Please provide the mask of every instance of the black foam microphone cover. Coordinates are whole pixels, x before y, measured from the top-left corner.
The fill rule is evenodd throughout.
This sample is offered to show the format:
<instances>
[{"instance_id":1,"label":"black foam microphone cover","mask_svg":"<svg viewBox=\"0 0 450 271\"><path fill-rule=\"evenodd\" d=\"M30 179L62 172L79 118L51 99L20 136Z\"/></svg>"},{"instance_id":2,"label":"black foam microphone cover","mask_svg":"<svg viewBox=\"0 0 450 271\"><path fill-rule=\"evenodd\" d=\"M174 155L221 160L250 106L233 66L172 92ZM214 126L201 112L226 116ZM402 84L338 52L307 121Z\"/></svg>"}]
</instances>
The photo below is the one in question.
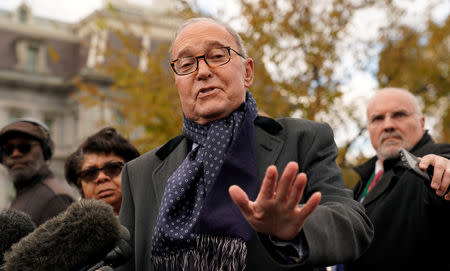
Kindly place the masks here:
<instances>
[{"instance_id":1,"label":"black foam microphone cover","mask_svg":"<svg viewBox=\"0 0 450 271\"><path fill-rule=\"evenodd\" d=\"M3 257L4 253L10 249L13 244L18 242L21 239L26 236L36 228L36 225L32 222L31 217L27 214L23 212L16 210L10 209L12 210L5 210L0 212L0 265L4 264L3 263Z\"/></svg>"},{"instance_id":2,"label":"black foam microphone cover","mask_svg":"<svg viewBox=\"0 0 450 271\"><path fill-rule=\"evenodd\" d=\"M108 265L115 267L119 266L123 264L131 258L132 254L132 249L129 243L130 239L130 234L127 228L121 225L120 232L119 237L120 235L120 239L116 242L116 246L109 252L107 254L104 259L104 262Z\"/></svg>"},{"instance_id":3,"label":"black foam microphone cover","mask_svg":"<svg viewBox=\"0 0 450 271\"><path fill-rule=\"evenodd\" d=\"M110 251L108 252L103 260L92 266L89 266L78 271L90 271L107 270L111 270L108 267L112 270L112 267L119 267L125 263L131 258L132 254L132 249L129 243L130 239L130 234L127 228L120 224L120 232L119 234L120 238L117 242L115 247Z\"/></svg>"},{"instance_id":4,"label":"black foam microphone cover","mask_svg":"<svg viewBox=\"0 0 450 271\"><path fill-rule=\"evenodd\" d=\"M112 250L120 238L120 224L110 205L98 200L87 200L83 199L70 205L66 211L53 218L48 220L19 242L13 245L10 251L5 254L5 271L57 271L62 271L77 270L85 266L94 264L104 258L108 252Z\"/></svg>"}]
</instances>

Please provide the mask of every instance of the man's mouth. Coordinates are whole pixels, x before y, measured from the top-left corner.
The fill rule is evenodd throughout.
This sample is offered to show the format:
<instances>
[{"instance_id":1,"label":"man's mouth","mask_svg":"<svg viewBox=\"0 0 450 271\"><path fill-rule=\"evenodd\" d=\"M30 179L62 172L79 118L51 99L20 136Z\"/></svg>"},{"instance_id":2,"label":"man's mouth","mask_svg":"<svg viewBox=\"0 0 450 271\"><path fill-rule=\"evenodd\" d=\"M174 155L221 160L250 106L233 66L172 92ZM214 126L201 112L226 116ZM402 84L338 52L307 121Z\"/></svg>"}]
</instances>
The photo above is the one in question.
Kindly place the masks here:
<instances>
[{"instance_id":1,"label":"man's mouth","mask_svg":"<svg viewBox=\"0 0 450 271\"><path fill-rule=\"evenodd\" d=\"M391 132L389 132L382 134L380 142L380 144L382 144L386 142L393 141L402 141L403 139L402 135L399 133L395 131Z\"/></svg>"},{"instance_id":2,"label":"man's mouth","mask_svg":"<svg viewBox=\"0 0 450 271\"><path fill-rule=\"evenodd\" d=\"M214 87L201 88L199 92L197 93L200 94L206 94L214 90L216 90L219 88L212 86Z\"/></svg>"},{"instance_id":3,"label":"man's mouth","mask_svg":"<svg viewBox=\"0 0 450 271\"><path fill-rule=\"evenodd\" d=\"M15 164L14 164L9 168L12 169L21 169L26 167L26 166L25 164L17 163Z\"/></svg>"},{"instance_id":4,"label":"man's mouth","mask_svg":"<svg viewBox=\"0 0 450 271\"><path fill-rule=\"evenodd\" d=\"M382 139L381 144L387 146L394 145L398 145L402 140L402 138L401 137L393 136L388 136L390 137L383 138L383 141Z\"/></svg>"},{"instance_id":5,"label":"man's mouth","mask_svg":"<svg viewBox=\"0 0 450 271\"><path fill-rule=\"evenodd\" d=\"M200 90L199 93L201 94L205 94L210 92L214 90L215 89L217 88L213 87L210 87L212 88L205 88Z\"/></svg>"},{"instance_id":6,"label":"man's mouth","mask_svg":"<svg viewBox=\"0 0 450 271\"><path fill-rule=\"evenodd\" d=\"M385 142L383 141L394 140L401 140L401 137L397 136L386 136L388 137L384 137L382 141Z\"/></svg>"}]
</instances>

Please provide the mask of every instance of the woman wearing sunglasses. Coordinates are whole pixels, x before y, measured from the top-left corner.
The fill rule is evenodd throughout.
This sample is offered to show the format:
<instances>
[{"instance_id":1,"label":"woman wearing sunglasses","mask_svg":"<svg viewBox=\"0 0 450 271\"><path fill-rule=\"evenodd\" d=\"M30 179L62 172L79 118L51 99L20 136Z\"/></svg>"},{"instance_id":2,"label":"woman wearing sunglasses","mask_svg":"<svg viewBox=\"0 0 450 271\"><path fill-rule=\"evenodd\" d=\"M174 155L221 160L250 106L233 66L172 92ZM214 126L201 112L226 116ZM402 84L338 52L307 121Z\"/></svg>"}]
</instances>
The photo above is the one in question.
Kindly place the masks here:
<instances>
[{"instance_id":1,"label":"woman wearing sunglasses","mask_svg":"<svg viewBox=\"0 0 450 271\"><path fill-rule=\"evenodd\" d=\"M139 156L138 150L127 140L116 132L115 128L107 127L89 137L79 146L77 150L66 159L65 166L65 175L68 182L74 183L78 188L82 196L87 199L95 199L102 200L112 206L117 215L119 212L122 199L121 180L121 170L125 163Z\"/></svg>"}]
</instances>

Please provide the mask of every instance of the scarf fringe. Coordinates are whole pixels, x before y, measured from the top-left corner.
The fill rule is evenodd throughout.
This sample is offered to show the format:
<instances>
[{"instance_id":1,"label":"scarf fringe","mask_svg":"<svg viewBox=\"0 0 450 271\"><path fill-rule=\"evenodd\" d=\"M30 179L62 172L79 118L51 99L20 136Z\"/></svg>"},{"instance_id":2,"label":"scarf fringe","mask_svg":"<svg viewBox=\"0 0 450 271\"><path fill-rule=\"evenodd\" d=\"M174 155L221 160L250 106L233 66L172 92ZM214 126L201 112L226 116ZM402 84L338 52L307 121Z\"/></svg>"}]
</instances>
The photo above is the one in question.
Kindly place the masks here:
<instances>
[{"instance_id":1,"label":"scarf fringe","mask_svg":"<svg viewBox=\"0 0 450 271\"><path fill-rule=\"evenodd\" d=\"M152 261L156 271L174 270L194 270L203 270L207 271L211 270L230 271L240 271L244 269L246 265L247 249L245 242L241 239L235 238L201 235L196 238L196 246L193 248L179 251L174 254L152 256Z\"/></svg>"}]
</instances>

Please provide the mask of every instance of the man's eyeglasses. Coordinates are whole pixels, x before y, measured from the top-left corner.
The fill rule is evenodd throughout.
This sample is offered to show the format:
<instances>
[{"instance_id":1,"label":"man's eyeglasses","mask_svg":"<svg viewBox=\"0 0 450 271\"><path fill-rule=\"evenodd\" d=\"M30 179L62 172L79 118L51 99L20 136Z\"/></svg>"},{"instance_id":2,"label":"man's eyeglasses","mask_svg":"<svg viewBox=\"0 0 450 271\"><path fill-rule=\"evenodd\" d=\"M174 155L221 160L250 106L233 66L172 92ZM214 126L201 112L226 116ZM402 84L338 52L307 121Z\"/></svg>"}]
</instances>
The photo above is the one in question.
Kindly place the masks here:
<instances>
[{"instance_id":1,"label":"man's eyeglasses","mask_svg":"<svg viewBox=\"0 0 450 271\"><path fill-rule=\"evenodd\" d=\"M6 145L1 147L1 149L2 153L9 157L10 156L12 155L15 149L16 149L22 154L26 154L30 152L32 146L38 143L22 142L24 143L16 144L18 145L8 144Z\"/></svg>"},{"instance_id":2,"label":"man's eyeglasses","mask_svg":"<svg viewBox=\"0 0 450 271\"><path fill-rule=\"evenodd\" d=\"M79 178L83 181L88 183L96 180L98 176L100 171L104 171L102 172L108 176L108 177L113 178L119 175L124 165L124 163L120 162L107 162L102 168L92 167L89 168L80 172L79 174Z\"/></svg>"},{"instance_id":3,"label":"man's eyeglasses","mask_svg":"<svg viewBox=\"0 0 450 271\"><path fill-rule=\"evenodd\" d=\"M203 58L203 59L208 66L213 68L227 64L231 58L231 51L235 52L238 55L243 58L244 58L240 53L230 47L222 47L220 48L214 48L207 51L204 55L198 56L181 57L170 62L170 64L174 72L178 75L187 75L195 72L198 68L199 59Z\"/></svg>"}]
</instances>

